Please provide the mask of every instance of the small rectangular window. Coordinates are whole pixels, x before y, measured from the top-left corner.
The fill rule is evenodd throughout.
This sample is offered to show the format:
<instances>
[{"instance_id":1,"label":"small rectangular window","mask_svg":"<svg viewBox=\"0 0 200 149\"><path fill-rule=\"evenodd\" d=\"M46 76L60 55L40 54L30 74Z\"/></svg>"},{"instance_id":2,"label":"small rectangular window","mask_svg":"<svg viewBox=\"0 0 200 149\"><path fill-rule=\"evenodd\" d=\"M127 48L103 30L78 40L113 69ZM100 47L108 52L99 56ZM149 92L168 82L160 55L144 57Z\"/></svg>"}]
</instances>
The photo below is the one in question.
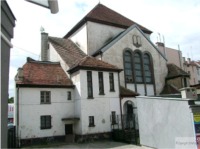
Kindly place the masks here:
<instances>
[{"instance_id":1,"label":"small rectangular window","mask_svg":"<svg viewBox=\"0 0 200 149\"><path fill-rule=\"evenodd\" d=\"M114 84L114 77L113 73L109 73L109 77L110 87L110 91L115 91Z\"/></svg>"},{"instance_id":2,"label":"small rectangular window","mask_svg":"<svg viewBox=\"0 0 200 149\"><path fill-rule=\"evenodd\" d=\"M93 98L93 91L92 78L92 72L91 71L87 71L87 84L88 94L88 98Z\"/></svg>"},{"instance_id":3,"label":"small rectangular window","mask_svg":"<svg viewBox=\"0 0 200 149\"><path fill-rule=\"evenodd\" d=\"M41 90L40 95L41 104L50 104L51 102L51 92L49 91L42 91Z\"/></svg>"},{"instance_id":4,"label":"small rectangular window","mask_svg":"<svg viewBox=\"0 0 200 149\"><path fill-rule=\"evenodd\" d=\"M68 95L67 99L70 100L71 100L71 91L68 91Z\"/></svg>"},{"instance_id":5,"label":"small rectangular window","mask_svg":"<svg viewBox=\"0 0 200 149\"><path fill-rule=\"evenodd\" d=\"M116 115L115 111L112 111L112 124L116 124L117 123L116 120Z\"/></svg>"},{"instance_id":6,"label":"small rectangular window","mask_svg":"<svg viewBox=\"0 0 200 149\"><path fill-rule=\"evenodd\" d=\"M103 76L103 72L99 72L98 74L99 78L99 95L104 95L104 89Z\"/></svg>"},{"instance_id":7,"label":"small rectangular window","mask_svg":"<svg viewBox=\"0 0 200 149\"><path fill-rule=\"evenodd\" d=\"M94 118L94 116L89 116L89 127L95 127Z\"/></svg>"},{"instance_id":8,"label":"small rectangular window","mask_svg":"<svg viewBox=\"0 0 200 149\"><path fill-rule=\"evenodd\" d=\"M51 116L49 115L45 115L40 117L41 119L41 129L50 129L52 127L51 124Z\"/></svg>"}]
</instances>

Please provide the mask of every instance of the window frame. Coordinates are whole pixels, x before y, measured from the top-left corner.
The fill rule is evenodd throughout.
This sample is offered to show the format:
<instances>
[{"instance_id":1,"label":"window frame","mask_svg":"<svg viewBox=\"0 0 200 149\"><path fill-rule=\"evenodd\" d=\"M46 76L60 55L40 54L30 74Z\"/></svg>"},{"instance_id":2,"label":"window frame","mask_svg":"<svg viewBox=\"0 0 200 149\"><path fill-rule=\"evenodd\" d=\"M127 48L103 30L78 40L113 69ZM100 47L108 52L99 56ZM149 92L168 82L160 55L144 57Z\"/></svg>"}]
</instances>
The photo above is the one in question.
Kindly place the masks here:
<instances>
[{"instance_id":1,"label":"window frame","mask_svg":"<svg viewBox=\"0 0 200 149\"><path fill-rule=\"evenodd\" d=\"M115 73L111 72L109 74L109 80L110 88L110 92L115 92L115 87L114 78L114 74Z\"/></svg>"},{"instance_id":2,"label":"window frame","mask_svg":"<svg viewBox=\"0 0 200 149\"><path fill-rule=\"evenodd\" d=\"M89 126L87 127L95 127L95 125L94 116L89 116Z\"/></svg>"},{"instance_id":3,"label":"window frame","mask_svg":"<svg viewBox=\"0 0 200 149\"><path fill-rule=\"evenodd\" d=\"M93 86L92 75L92 71L87 71L87 87L88 95L88 99L93 99ZM90 93L91 93L91 94L90 95Z\"/></svg>"},{"instance_id":4,"label":"window frame","mask_svg":"<svg viewBox=\"0 0 200 149\"><path fill-rule=\"evenodd\" d=\"M40 118L40 129L51 129L52 127L52 119L51 115L41 115ZM49 125L48 123L49 120ZM44 122L43 121L44 119ZM44 127L43 125L44 124ZM48 124L48 125L47 126L47 124Z\"/></svg>"},{"instance_id":5,"label":"window frame","mask_svg":"<svg viewBox=\"0 0 200 149\"><path fill-rule=\"evenodd\" d=\"M72 100L71 91L68 91L67 94L67 100Z\"/></svg>"},{"instance_id":6,"label":"window frame","mask_svg":"<svg viewBox=\"0 0 200 149\"><path fill-rule=\"evenodd\" d=\"M134 74L135 81L133 82L139 84L144 84L145 83L144 80L144 75L143 68L144 70L143 66L144 68L143 61L143 57L142 53L138 50L135 50L133 55L133 59L134 67L133 65L134 70L135 74L134 72L135 76ZM139 82L137 81L137 77L141 77L141 81ZM142 74L140 76L136 74L138 73L135 72L139 72ZM139 62L136 61L136 58L139 58ZM140 66L140 69L135 67L137 66L136 65ZM139 56L140 57L135 57L136 55L137 53Z\"/></svg>"},{"instance_id":7,"label":"window frame","mask_svg":"<svg viewBox=\"0 0 200 149\"><path fill-rule=\"evenodd\" d=\"M51 91L40 91L40 102L41 104L51 104ZM49 97L48 101L49 100L49 102L47 102L47 97ZM48 96L47 93L48 93ZM42 99L43 98L43 99ZM42 101L43 100L43 101Z\"/></svg>"},{"instance_id":8,"label":"window frame","mask_svg":"<svg viewBox=\"0 0 200 149\"><path fill-rule=\"evenodd\" d=\"M111 115L112 121L111 120L112 125L115 124L117 124L116 111L111 111Z\"/></svg>"},{"instance_id":9,"label":"window frame","mask_svg":"<svg viewBox=\"0 0 200 149\"><path fill-rule=\"evenodd\" d=\"M104 90L104 85L103 72L98 72L99 86L99 95L105 95Z\"/></svg>"},{"instance_id":10,"label":"window frame","mask_svg":"<svg viewBox=\"0 0 200 149\"><path fill-rule=\"evenodd\" d=\"M155 74L153 72L152 59L150 54L146 52L144 52L143 56L143 60L144 74L144 80L146 84L153 84L153 78L154 80L153 76ZM146 73L145 66L147 66L148 65L150 73L150 77L148 77ZM145 55L147 55L149 64L145 64ZM146 81L146 77L150 78L152 80L149 82Z\"/></svg>"},{"instance_id":11,"label":"window frame","mask_svg":"<svg viewBox=\"0 0 200 149\"><path fill-rule=\"evenodd\" d=\"M134 77L133 66L133 62L132 51L130 49L126 49L123 54L124 66L124 74L125 82L128 83L134 83ZM130 61L129 62L126 58L126 56L129 56L125 54L128 53L130 57ZM126 64L130 64L130 68L126 68ZM132 74L127 74L127 71L130 71L131 73Z\"/></svg>"}]
</instances>

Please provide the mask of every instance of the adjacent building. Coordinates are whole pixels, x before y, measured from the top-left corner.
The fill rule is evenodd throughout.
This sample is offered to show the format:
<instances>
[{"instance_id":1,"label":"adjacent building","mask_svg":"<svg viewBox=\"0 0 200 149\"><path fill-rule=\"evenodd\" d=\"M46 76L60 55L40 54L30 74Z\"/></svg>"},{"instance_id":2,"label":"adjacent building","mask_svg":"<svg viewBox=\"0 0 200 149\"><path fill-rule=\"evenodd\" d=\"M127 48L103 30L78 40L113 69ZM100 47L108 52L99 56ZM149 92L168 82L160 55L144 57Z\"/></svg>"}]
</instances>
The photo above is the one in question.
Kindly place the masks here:
<instances>
[{"instance_id":1,"label":"adjacent building","mask_svg":"<svg viewBox=\"0 0 200 149\"><path fill-rule=\"evenodd\" d=\"M1 136L0 147L2 148L6 148L7 146L7 129L8 101L9 96L8 93L9 72L10 54L10 48L12 48L11 38L12 39L14 35L13 32L13 30L15 26L15 21L16 19L11 10L9 6L6 1L1 1L1 53L0 51L1 59L1 70L3 70L3 73L1 73Z\"/></svg>"}]
</instances>

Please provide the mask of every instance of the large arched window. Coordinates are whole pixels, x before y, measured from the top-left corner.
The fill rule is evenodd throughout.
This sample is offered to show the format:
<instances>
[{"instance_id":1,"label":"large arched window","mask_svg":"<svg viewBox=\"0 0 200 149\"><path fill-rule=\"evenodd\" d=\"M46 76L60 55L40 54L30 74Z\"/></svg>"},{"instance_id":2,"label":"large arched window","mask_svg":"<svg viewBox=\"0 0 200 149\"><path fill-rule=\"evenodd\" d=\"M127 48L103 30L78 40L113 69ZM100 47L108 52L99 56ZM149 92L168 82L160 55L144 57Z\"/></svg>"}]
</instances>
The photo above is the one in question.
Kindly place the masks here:
<instances>
[{"instance_id":1,"label":"large arched window","mask_svg":"<svg viewBox=\"0 0 200 149\"><path fill-rule=\"evenodd\" d=\"M125 81L128 83L133 82L133 74L132 59L132 55L130 51L125 51L124 54L124 65L125 77Z\"/></svg>"},{"instance_id":2,"label":"large arched window","mask_svg":"<svg viewBox=\"0 0 200 149\"><path fill-rule=\"evenodd\" d=\"M135 82L138 83L143 83L144 81L143 80L142 65L142 54L139 52L135 52L134 55L134 64L135 78Z\"/></svg>"},{"instance_id":3,"label":"large arched window","mask_svg":"<svg viewBox=\"0 0 200 149\"><path fill-rule=\"evenodd\" d=\"M144 79L145 77L145 82L148 83L152 83L153 82L152 75L152 74L151 59L149 54L145 53L144 56L144 61L143 59L144 67L144 72L145 76Z\"/></svg>"}]
</instances>

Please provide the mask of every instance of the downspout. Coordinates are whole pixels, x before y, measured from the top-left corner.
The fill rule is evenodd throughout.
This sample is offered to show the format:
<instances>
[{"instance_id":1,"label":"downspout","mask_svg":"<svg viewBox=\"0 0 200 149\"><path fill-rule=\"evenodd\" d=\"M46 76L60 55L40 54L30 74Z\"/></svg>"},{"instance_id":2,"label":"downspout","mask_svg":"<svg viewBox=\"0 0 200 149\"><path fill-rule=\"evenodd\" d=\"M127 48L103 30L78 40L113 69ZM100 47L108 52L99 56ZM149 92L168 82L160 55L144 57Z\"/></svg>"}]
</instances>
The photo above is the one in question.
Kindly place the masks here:
<instances>
[{"instance_id":1,"label":"downspout","mask_svg":"<svg viewBox=\"0 0 200 149\"><path fill-rule=\"evenodd\" d=\"M121 120L122 130L124 128L123 125L122 112L122 103L121 102L123 98L121 97L120 92L120 80L119 71L118 73L118 83L119 91L119 95L120 109L120 114Z\"/></svg>"},{"instance_id":2,"label":"downspout","mask_svg":"<svg viewBox=\"0 0 200 149\"><path fill-rule=\"evenodd\" d=\"M17 100L16 98L17 105L16 103L17 107L17 138L18 142L18 146L19 148L21 144L20 143L19 130L19 87L17 87Z\"/></svg>"}]
</instances>

